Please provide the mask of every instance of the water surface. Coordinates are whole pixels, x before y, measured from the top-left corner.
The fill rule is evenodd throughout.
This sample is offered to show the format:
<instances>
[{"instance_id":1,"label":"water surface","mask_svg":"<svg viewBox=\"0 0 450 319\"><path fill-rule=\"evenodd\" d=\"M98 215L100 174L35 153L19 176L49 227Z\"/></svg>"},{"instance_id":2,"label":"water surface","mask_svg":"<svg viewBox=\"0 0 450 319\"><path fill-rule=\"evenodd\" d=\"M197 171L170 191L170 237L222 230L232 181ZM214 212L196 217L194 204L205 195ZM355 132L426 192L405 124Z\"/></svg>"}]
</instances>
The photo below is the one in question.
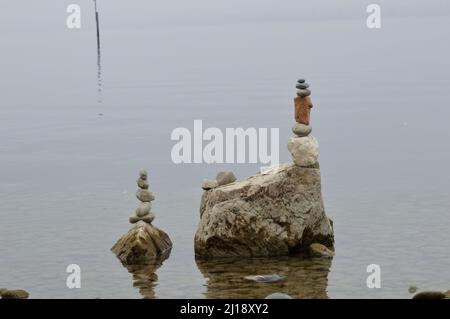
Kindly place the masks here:
<instances>
[{"instance_id":1,"label":"water surface","mask_svg":"<svg viewBox=\"0 0 450 319\"><path fill-rule=\"evenodd\" d=\"M92 1L80 0L83 10L82 30L68 30L65 26L67 1L43 1L38 4L28 1L8 2L0 14L0 70L0 286L27 289L33 298L193 298L260 297L279 290L295 297L344 298L409 298L408 287L415 284L422 290L450 289L449 251L450 189L449 107L450 61L450 24L448 6L432 0L425 10L399 9L400 1L384 2L386 15L381 30L368 30L365 25L366 10L354 1L340 12L330 1L311 6L288 1L285 7L265 0L257 6L196 1L190 6L185 2L98 1L102 28L101 93L99 87L94 15ZM259 164L175 165L170 158L172 130L177 127L193 128L194 119L202 119L205 127L280 127L280 155L283 162L291 160L285 144L291 133L296 78L307 77L313 92L313 132L321 144L322 185L327 213L334 221L337 254L332 261L302 260L297 258L254 261L195 262L192 240L198 223L202 178L213 178L219 170L230 169L241 179L259 170ZM157 196L152 208L156 215L155 224L169 233L174 243L170 258L151 268L127 270L108 249L129 229L128 216L137 207L135 179L139 168L149 169L151 187ZM66 289L66 266L75 263L82 267L82 289ZM282 283L260 284L244 281L243 276L277 272L289 276ZM375 263L382 267L382 288L373 290L366 287L366 266Z\"/></svg>"}]
</instances>

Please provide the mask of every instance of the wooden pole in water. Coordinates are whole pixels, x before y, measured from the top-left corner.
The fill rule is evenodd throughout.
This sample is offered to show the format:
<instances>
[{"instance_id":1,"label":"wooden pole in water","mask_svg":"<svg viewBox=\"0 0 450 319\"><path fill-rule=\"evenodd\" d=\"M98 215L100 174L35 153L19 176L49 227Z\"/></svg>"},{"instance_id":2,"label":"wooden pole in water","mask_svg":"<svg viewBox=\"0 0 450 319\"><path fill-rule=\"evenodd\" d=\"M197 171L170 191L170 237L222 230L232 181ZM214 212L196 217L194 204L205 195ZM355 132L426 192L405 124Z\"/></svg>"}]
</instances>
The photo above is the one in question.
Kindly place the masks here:
<instances>
[{"instance_id":1,"label":"wooden pole in water","mask_svg":"<svg viewBox=\"0 0 450 319\"><path fill-rule=\"evenodd\" d=\"M99 51L100 49L100 36L99 19L99 14L97 8L97 4L96 0L94 0L95 10L96 23L97 33L97 47Z\"/></svg>"}]
</instances>

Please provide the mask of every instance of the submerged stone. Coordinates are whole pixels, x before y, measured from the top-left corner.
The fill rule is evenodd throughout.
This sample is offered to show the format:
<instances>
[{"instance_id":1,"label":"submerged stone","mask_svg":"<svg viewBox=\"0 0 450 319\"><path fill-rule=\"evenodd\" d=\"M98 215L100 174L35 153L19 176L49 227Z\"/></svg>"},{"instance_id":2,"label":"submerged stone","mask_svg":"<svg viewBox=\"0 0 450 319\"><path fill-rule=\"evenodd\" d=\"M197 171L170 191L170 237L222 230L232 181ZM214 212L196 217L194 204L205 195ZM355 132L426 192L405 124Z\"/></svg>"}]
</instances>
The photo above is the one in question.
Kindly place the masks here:
<instances>
[{"instance_id":1,"label":"submerged stone","mask_svg":"<svg viewBox=\"0 0 450 319\"><path fill-rule=\"evenodd\" d=\"M265 297L265 299L293 299L292 297L284 293L273 293Z\"/></svg>"},{"instance_id":2,"label":"submerged stone","mask_svg":"<svg viewBox=\"0 0 450 319\"><path fill-rule=\"evenodd\" d=\"M281 281L287 278L285 277L287 276L282 276L277 274L273 274L271 275L259 275L249 276L243 277L247 280L251 280L257 282L263 282L268 283Z\"/></svg>"},{"instance_id":3,"label":"submerged stone","mask_svg":"<svg viewBox=\"0 0 450 319\"><path fill-rule=\"evenodd\" d=\"M168 235L163 231L154 226L139 220L126 234L121 237L118 241L111 249L123 264L130 265L147 264L164 255L169 253L172 247L172 243Z\"/></svg>"}]
</instances>

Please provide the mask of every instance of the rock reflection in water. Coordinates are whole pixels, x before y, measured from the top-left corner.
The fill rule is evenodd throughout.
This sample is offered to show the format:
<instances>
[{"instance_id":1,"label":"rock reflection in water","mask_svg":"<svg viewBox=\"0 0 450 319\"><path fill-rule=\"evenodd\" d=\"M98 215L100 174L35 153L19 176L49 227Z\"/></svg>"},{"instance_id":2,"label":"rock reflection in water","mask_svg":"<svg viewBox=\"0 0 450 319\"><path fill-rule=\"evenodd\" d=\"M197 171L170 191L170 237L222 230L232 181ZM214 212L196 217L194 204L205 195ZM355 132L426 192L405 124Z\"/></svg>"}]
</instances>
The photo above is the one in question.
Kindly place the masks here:
<instances>
[{"instance_id":1,"label":"rock reflection in water","mask_svg":"<svg viewBox=\"0 0 450 319\"><path fill-rule=\"evenodd\" d=\"M237 259L233 258L206 260L197 259L196 262L199 269L207 281L205 297L210 298L264 298L270 294L278 292L287 294L294 298L306 298L310 299L321 298L328 298L327 291L328 279L328 275L332 263L332 259L319 258L305 259L301 257L279 257L277 258ZM255 275L265 275L268 274L275 274L287 276L284 280L278 282L268 283L262 283L247 280L243 277Z\"/></svg>"},{"instance_id":2,"label":"rock reflection in water","mask_svg":"<svg viewBox=\"0 0 450 319\"><path fill-rule=\"evenodd\" d=\"M156 295L154 289L157 285L158 281L158 277L156 272L162 265L165 260L169 258L170 252L164 256L160 258L156 259L151 263L146 265L123 265L132 275L133 283L133 287L139 289L139 293L146 299L151 299L156 298Z\"/></svg>"}]
</instances>

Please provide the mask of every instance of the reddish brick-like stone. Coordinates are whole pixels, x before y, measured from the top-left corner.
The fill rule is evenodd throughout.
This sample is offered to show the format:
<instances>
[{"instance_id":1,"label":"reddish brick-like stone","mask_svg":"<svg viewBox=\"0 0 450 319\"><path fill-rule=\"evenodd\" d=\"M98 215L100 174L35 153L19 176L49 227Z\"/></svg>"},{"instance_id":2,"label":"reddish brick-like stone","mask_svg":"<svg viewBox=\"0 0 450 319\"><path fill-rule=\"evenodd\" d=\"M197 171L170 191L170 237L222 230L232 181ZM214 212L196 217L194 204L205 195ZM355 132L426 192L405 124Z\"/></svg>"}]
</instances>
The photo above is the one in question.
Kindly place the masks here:
<instances>
[{"instance_id":1,"label":"reddish brick-like stone","mask_svg":"<svg viewBox=\"0 0 450 319\"><path fill-rule=\"evenodd\" d=\"M297 123L308 125L310 124L310 111L312 107L312 105L310 97L306 97L297 97L294 99L295 105L295 119Z\"/></svg>"}]
</instances>

